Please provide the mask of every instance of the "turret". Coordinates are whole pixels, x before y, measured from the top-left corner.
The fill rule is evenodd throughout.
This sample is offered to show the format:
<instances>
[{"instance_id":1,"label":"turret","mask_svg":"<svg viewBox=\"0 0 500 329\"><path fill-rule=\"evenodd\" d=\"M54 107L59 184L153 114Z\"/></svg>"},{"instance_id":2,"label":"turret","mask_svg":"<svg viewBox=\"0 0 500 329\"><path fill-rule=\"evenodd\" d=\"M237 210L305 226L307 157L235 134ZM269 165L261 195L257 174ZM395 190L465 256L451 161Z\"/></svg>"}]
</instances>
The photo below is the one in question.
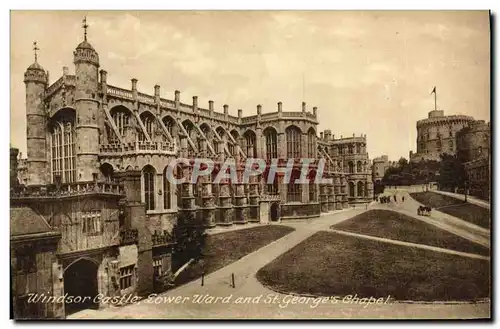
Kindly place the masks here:
<instances>
[{"instance_id":1,"label":"turret","mask_svg":"<svg viewBox=\"0 0 500 329\"><path fill-rule=\"evenodd\" d=\"M74 52L74 59L76 80L75 85L75 97L74 104L77 118L76 127L76 133L77 137L76 144L77 160L76 165L77 181L92 181L98 172L99 132L98 119L99 103L98 94L99 72L99 56L92 46L87 40L87 26L85 18L83 27L85 31L84 37L84 41L79 44Z\"/></svg>"},{"instance_id":2,"label":"turret","mask_svg":"<svg viewBox=\"0 0 500 329\"><path fill-rule=\"evenodd\" d=\"M26 88L26 107L27 129L27 157L28 185L48 184L48 170L46 134L46 119L43 99L47 83L47 75L44 69L37 61L37 54L38 48L36 42L34 42L35 61L28 68L24 75L24 81Z\"/></svg>"}]
</instances>

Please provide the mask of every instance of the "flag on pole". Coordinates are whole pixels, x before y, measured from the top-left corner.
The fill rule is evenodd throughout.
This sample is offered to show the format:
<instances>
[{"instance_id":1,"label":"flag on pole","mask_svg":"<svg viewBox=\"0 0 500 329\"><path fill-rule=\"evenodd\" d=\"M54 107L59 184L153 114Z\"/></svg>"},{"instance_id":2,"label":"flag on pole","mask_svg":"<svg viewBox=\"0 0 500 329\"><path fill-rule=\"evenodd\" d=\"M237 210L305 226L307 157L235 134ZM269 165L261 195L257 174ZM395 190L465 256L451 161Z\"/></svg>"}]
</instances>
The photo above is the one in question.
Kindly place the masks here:
<instances>
[{"instance_id":1,"label":"flag on pole","mask_svg":"<svg viewBox=\"0 0 500 329\"><path fill-rule=\"evenodd\" d=\"M433 94L434 93L435 95L436 91L436 87L434 87L430 94Z\"/></svg>"}]
</instances>

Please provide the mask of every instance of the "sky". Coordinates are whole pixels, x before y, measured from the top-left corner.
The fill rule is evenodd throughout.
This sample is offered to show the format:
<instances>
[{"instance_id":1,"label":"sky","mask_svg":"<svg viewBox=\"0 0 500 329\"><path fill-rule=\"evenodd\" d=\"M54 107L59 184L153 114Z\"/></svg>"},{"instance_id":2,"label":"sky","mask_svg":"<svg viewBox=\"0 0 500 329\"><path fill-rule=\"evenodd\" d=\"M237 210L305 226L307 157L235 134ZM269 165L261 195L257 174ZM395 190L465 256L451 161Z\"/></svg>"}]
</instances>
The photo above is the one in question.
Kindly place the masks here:
<instances>
[{"instance_id":1,"label":"sky","mask_svg":"<svg viewBox=\"0 0 500 329\"><path fill-rule=\"evenodd\" d=\"M237 109L243 109L243 115L255 115L257 104L261 104L263 113L277 111L277 102L283 102L283 111L300 111L302 101L306 101L309 112L314 105L318 107L319 123L318 132L329 128L336 137L366 134L369 158L387 154L390 160L396 160L416 149L416 121L427 117L427 113L434 109L434 96L429 94L435 85L437 90L437 107L447 115L456 114L472 115L475 119L490 121L490 36L489 13L484 11L84 11L11 11L11 145L26 154L26 132L24 71L35 60L31 44L36 40L39 46L38 61L50 74L50 84L62 76L63 66L69 67L70 74L74 74L73 51L83 39L82 18L87 15L88 40L99 54L101 68L108 71L108 84L130 89L132 77L138 79L138 91L152 94L155 83L161 85L161 97L173 99L175 90L181 91L181 101L190 104L196 94L200 107L208 108L208 100L214 100L216 111L222 112L222 104L228 104L230 114L237 116Z\"/></svg>"}]
</instances>

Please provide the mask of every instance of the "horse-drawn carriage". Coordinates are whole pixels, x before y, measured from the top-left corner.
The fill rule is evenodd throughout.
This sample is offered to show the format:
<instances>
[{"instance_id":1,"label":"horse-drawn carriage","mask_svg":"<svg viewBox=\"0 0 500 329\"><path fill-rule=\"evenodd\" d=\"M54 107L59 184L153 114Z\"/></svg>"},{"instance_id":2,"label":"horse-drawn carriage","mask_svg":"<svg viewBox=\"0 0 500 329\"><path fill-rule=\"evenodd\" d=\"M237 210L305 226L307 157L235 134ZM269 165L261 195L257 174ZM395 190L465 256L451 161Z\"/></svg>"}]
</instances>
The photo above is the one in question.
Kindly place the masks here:
<instances>
[{"instance_id":1,"label":"horse-drawn carriage","mask_svg":"<svg viewBox=\"0 0 500 329\"><path fill-rule=\"evenodd\" d=\"M418 215L426 216L430 216L431 214L431 208L426 206L419 206L417 212Z\"/></svg>"}]
</instances>

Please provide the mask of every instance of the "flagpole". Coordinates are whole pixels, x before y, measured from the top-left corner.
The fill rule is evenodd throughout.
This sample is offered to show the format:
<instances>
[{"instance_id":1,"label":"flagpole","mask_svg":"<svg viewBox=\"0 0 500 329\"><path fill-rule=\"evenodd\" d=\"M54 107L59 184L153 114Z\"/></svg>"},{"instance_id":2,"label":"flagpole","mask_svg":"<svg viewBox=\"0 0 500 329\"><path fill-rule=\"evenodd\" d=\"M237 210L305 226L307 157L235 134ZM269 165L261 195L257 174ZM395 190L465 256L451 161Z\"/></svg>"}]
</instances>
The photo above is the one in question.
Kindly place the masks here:
<instances>
[{"instance_id":1,"label":"flagpole","mask_svg":"<svg viewBox=\"0 0 500 329\"><path fill-rule=\"evenodd\" d=\"M436 86L434 89L434 93L435 97L434 96L435 100L435 111L437 111L437 95Z\"/></svg>"}]
</instances>

